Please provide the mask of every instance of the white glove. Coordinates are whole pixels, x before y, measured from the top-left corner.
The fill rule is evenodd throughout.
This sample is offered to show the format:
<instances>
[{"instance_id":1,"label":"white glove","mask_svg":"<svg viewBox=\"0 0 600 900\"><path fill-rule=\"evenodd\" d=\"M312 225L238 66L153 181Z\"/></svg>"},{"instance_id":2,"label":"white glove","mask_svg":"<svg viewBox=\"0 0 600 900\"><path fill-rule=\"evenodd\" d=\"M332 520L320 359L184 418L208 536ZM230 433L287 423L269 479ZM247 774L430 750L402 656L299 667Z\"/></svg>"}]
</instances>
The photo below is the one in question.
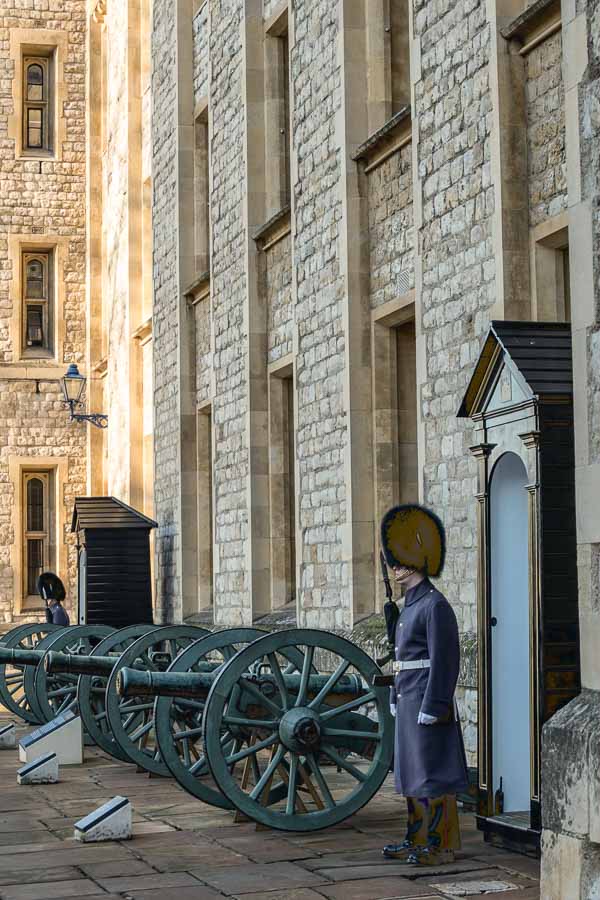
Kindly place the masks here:
<instances>
[{"instance_id":1,"label":"white glove","mask_svg":"<svg viewBox=\"0 0 600 900\"><path fill-rule=\"evenodd\" d=\"M418 724L425 725L429 725L434 724L437 720L437 718L420 711L418 715Z\"/></svg>"},{"instance_id":2,"label":"white glove","mask_svg":"<svg viewBox=\"0 0 600 900\"><path fill-rule=\"evenodd\" d=\"M396 715L396 708L395 704L391 704L390 702L389 706L391 714L395 717Z\"/></svg>"}]
</instances>

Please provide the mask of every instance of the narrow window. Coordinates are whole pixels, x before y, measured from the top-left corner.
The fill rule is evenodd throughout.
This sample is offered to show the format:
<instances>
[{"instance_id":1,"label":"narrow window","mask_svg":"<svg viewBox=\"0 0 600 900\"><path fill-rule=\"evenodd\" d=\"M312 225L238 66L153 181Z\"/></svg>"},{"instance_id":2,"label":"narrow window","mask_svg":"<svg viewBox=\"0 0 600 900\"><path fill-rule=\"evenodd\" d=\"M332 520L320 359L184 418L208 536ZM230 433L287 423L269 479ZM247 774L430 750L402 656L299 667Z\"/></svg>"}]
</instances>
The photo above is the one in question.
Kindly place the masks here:
<instances>
[{"instance_id":1,"label":"narrow window","mask_svg":"<svg viewBox=\"0 0 600 900\"><path fill-rule=\"evenodd\" d=\"M197 411L197 492L198 578L198 611L210 609L213 604L213 482L212 468L213 464L212 453L212 418L210 408Z\"/></svg>"},{"instance_id":2,"label":"narrow window","mask_svg":"<svg viewBox=\"0 0 600 900\"><path fill-rule=\"evenodd\" d=\"M52 152L51 90L52 57L25 57L23 63L23 147L25 151L40 152Z\"/></svg>"},{"instance_id":3,"label":"narrow window","mask_svg":"<svg viewBox=\"0 0 600 900\"><path fill-rule=\"evenodd\" d=\"M396 327L396 354L398 433L398 482L399 494L398 499L400 503L414 502L418 500L417 420L416 353L415 321L412 320Z\"/></svg>"},{"instance_id":4,"label":"narrow window","mask_svg":"<svg viewBox=\"0 0 600 900\"><path fill-rule=\"evenodd\" d=\"M194 212L195 234L195 262L197 275L201 275L209 270L209 151L208 128L208 110L206 109L195 121L194 178Z\"/></svg>"},{"instance_id":5,"label":"narrow window","mask_svg":"<svg viewBox=\"0 0 600 900\"><path fill-rule=\"evenodd\" d=\"M290 199L290 83L288 26L286 13L265 37L265 59L266 145L265 149L266 169L267 219L289 205Z\"/></svg>"},{"instance_id":6,"label":"narrow window","mask_svg":"<svg viewBox=\"0 0 600 900\"><path fill-rule=\"evenodd\" d=\"M408 0L389 0L390 69L391 100L392 116L405 106L410 105L410 67L409 44L409 5Z\"/></svg>"},{"instance_id":7,"label":"narrow window","mask_svg":"<svg viewBox=\"0 0 600 900\"><path fill-rule=\"evenodd\" d=\"M269 381L269 461L271 589L271 609L277 609L293 602L296 596L296 528L295 445L294 407L294 382L291 364L284 373L273 374Z\"/></svg>"},{"instance_id":8,"label":"narrow window","mask_svg":"<svg viewBox=\"0 0 600 900\"><path fill-rule=\"evenodd\" d=\"M24 554L24 590L26 596L33 596L37 594L37 579L42 572L51 566L49 481L50 477L48 472L40 473L24 474L25 514L23 518L24 526L23 542Z\"/></svg>"},{"instance_id":9,"label":"narrow window","mask_svg":"<svg viewBox=\"0 0 600 900\"><path fill-rule=\"evenodd\" d=\"M540 321L571 322L571 301L569 255L569 242L568 228L566 227L552 233L537 241L534 246L535 278L535 292L534 319Z\"/></svg>"},{"instance_id":10,"label":"narrow window","mask_svg":"<svg viewBox=\"0 0 600 900\"><path fill-rule=\"evenodd\" d=\"M284 379L284 417L286 462L285 466L286 510L287 514L286 519L287 567L288 602L295 600L296 592L296 572L295 529L296 500L295 487L295 441L294 418L294 385L293 378Z\"/></svg>"},{"instance_id":11,"label":"narrow window","mask_svg":"<svg viewBox=\"0 0 600 900\"><path fill-rule=\"evenodd\" d=\"M51 251L29 252L22 253L22 319L23 323L22 346L22 356L46 356L52 353L52 267L53 257Z\"/></svg>"}]
</instances>

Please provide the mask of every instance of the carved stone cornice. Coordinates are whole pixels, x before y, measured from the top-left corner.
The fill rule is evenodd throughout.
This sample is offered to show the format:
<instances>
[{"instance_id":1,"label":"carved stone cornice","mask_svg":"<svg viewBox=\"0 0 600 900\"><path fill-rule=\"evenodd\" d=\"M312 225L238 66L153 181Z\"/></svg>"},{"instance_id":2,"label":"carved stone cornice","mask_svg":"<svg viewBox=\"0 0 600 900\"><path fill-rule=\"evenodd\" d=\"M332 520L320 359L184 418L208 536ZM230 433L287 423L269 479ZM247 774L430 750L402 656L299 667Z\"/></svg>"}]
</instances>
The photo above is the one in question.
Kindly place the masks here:
<instances>
[{"instance_id":1,"label":"carved stone cornice","mask_svg":"<svg viewBox=\"0 0 600 900\"><path fill-rule=\"evenodd\" d=\"M477 459L487 459L493 450L497 445L490 443L481 443L468 448L470 453Z\"/></svg>"}]
</instances>

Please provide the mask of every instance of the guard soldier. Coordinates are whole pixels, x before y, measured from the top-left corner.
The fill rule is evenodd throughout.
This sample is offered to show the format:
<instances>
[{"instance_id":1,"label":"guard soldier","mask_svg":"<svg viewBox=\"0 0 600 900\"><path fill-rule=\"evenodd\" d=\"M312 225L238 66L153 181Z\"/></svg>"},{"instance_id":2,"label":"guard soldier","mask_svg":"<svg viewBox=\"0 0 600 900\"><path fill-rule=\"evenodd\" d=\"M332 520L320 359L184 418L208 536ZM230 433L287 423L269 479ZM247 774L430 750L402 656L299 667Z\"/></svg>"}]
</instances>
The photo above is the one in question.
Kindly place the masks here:
<instances>
[{"instance_id":1,"label":"guard soldier","mask_svg":"<svg viewBox=\"0 0 600 900\"><path fill-rule=\"evenodd\" d=\"M456 617L448 601L429 581L429 576L438 576L444 567L445 537L442 523L434 513L419 504L393 507L383 518L381 531L382 545L386 561L394 572L396 582L407 589L403 609L388 600L385 610L389 636L395 650L394 681L390 696L396 724L394 775L396 791L407 799L408 829L404 842L385 846L383 856L415 865L436 865L454 859L454 851L460 848L460 838L456 794L467 789L468 779L463 741L454 695L459 671L459 638Z\"/></svg>"},{"instance_id":2,"label":"guard soldier","mask_svg":"<svg viewBox=\"0 0 600 900\"><path fill-rule=\"evenodd\" d=\"M46 604L46 623L64 626L70 626L70 620L66 610L62 607L62 602L65 598L65 588L60 578L52 572L45 572L40 575L38 579L37 586L38 592Z\"/></svg>"}]
</instances>

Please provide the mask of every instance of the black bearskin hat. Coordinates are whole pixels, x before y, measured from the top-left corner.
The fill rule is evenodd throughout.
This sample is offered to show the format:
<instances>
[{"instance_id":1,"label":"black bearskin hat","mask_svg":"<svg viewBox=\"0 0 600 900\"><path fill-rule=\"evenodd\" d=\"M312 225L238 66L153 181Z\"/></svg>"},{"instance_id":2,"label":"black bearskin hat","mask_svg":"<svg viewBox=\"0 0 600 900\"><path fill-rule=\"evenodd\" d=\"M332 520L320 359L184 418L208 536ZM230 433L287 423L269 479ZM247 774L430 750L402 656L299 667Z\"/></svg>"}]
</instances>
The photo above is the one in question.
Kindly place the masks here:
<instances>
[{"instance_id":1,"label":"black bearskin hat","mask_svg":"<svg viewBox=\"0 0 600 900\"><path fill-rule=\"evenodd\" d=\"M426 507L416 504L408 504L394 507L387 512L383 518L381 526L381 539L384 555L389 566L414 568L430 576L438 576L443 569L446 545L444 528L438 516Z\"/></svg>"},{"instance_id":2,"label":"black bearskin hat","mask_svg":"<svg viewBox=\"0 0 600 900\"><path fill-rule=\"evenodd\" d=\"M64 586L60 578L52 572L44 572L39 577L37 583L37 589L42 599L47 600L54 599L60 601L64 601L66 594Z\"/></svg>"}]
</instances>

